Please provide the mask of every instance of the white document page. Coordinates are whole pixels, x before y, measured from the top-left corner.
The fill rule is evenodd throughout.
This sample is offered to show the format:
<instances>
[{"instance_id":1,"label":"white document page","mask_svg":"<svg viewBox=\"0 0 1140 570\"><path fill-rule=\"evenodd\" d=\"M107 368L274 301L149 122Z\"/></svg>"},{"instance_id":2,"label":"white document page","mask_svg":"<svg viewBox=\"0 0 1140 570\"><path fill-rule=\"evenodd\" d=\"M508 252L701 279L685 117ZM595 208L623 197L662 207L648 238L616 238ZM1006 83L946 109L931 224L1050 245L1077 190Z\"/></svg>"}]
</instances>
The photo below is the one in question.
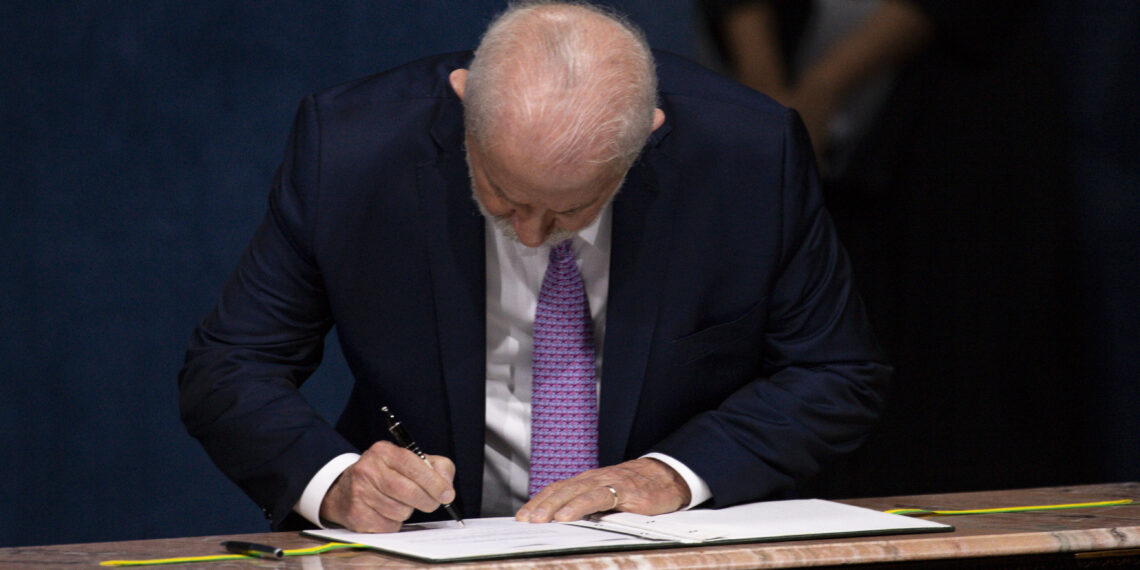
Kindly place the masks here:
<instances>
[{"instance_id":1,"label":"white document page","mask_svg":"<svg viewBox=\"0 0 1140 570\"><path fill-rule=\"evenodd\" d=\"M613 525L651 531L657 535L685 542L769 540L838 535L882 534L950 530L952 526L927 520L885 513L873 510L819 499L803 499L753 503L720 509L696 509L655 516L647 516L628 513L611 513L583 523L598 528L608 528Z\"/></svg>"},{"instance_id":2,"label":"white document page","mask_svg":"<svg viewBox=\"0 0 1140 570\"><path fill-rule=\"evenodd\" d=\"M617 549L637 545L652 545L655 541L622 534L559 523L539 524L519 522L510 517L466 519L461 529L453 520L405 525L398 533L364 534L339 529L309 530L305 534L342 542L358 543L382 550L422 559L443 561L472 558L507 557L539 552L543 553L597 549Z\"/></svg>"},{"instance_id":3,"label":"white document page","mask_svg":"<svg viewBox=\"0 0 1140 570\"><path fill-rule=\"evenodd\" d=\"M587 551L616 550L670 546L697 543L754 542L825 537L914 533L954 530L950 525L817 499L755 503L720 509L696 509L655 516L615 513L575 522L539 524L517 522L511 517L466 519L464 529L451 521L445 521L405 525L399 533L364 534L341 530L311 530L304 534L337 541L358 543L381 550L429 561L450 561Z\"/></svg>"}]
</instances>

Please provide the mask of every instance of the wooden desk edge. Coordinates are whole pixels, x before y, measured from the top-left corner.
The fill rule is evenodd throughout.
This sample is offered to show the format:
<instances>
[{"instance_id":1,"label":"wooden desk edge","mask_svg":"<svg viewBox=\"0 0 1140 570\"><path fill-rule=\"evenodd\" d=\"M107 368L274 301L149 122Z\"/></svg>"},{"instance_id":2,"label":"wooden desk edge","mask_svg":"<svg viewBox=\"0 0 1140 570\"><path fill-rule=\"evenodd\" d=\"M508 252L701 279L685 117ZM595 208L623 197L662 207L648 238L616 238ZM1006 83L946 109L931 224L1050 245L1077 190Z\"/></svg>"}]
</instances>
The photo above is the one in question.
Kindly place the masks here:
<instances>
[{"instance_id":1,"label":"wooden desk edge","mask_svg":"<svg viewBox=\"0 0 1140 570\"><path fill-rule=\"evenodd\" d=\"M757 558L754 562L763 562L765 568L784 568L808 565L837 565L853 563L868 564L909 561L938 560L1102 551L1140 547L1140 526L1115 528L1015 533L995 535L956 536L951 534L934 534L922 536L890 537L869 541L810 544L748 545L740 550L754 554Z\"/></svg>"},{"instance_id":2,"label":"wooden desk edge","mask_svg":"<svg viewBox=\"0 0 1140 570\"><path fill-rule=\"evenodd\" d=\"M980 515L938 518L959 527L959 532L763 543L590 554L543 558L525 558L462 565L471 568L602 568L617 565L634 567L779 568L961 559L1033 555L1125 552L1140 548L1140 504L1065 512L1047 524L1009 525L1010 532L994 531L1005 526L1007 517L1021 520L1028 515ZM310 546L320 543L297 533L265 533L237 536L189 537L176 539L0 548L0 566L87 565L110 559L127 559L208 554L222 539L233 538L272 543L289 549ZM839 501L880 510L910 504L938 505L942 508L964 508L972 504L1049 504L1069 498L1084 501L1113 498L1140 498L1140 483L1114 484L873 499L859 499ZM384 567L439 567L368 551L342 551L322 557L325 567L333 568L365 564ZM302 567L302 558L284 560L275 567ZM1065 526L1070 518L1074 523L1073 529ZM1037 502L1043 496L1054 500Z\"/></svg>"}]
</instances>

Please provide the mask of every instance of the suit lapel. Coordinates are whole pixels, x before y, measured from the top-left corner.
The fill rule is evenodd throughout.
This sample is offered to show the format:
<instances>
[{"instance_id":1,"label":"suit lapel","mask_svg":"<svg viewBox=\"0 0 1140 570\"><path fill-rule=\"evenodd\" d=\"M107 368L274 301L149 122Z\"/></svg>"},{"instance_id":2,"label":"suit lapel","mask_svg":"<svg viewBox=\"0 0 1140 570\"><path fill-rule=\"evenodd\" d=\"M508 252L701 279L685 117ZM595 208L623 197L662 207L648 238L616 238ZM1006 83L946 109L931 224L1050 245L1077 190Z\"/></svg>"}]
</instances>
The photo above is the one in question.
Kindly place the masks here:
<instances>
[{"instance_id":1,"label":"suit lapel","mask_svg":"<svg viewBox=\"0 0 1140 570\"><path fill-rule=\"evenodd\" d=\"M474 517L478 512L482 488L486 361L485 356L485 264L484 221L472 200L465 158L462 148L461 111L457 102L445 101L431 133L442 150L436 161L417 165L417 172L421 209L420 216L424 223L435 306L441 363L446 392L452 450L457 472L457 490L465 515Z\"/></svg>"},{"instance_id":2,"label":"suit lapel","mask_svg":"<svg viewBox=\"0 0 1140 570\"><path fill-rule=\"evenodd\" d=\"M656 154L651 147L629 173L624 187L614 202L609 288L599 418L599 458L602 466L625 461L632 426L645 380L646 367L656 325L662 281L666 273L668 258L665 254L669 249L671 209L667 207L669 196L660 189L669 188L672 175L665 160L652 160ZM654 133L658 139L664 133Z\"/></svg>"}]
</instances>

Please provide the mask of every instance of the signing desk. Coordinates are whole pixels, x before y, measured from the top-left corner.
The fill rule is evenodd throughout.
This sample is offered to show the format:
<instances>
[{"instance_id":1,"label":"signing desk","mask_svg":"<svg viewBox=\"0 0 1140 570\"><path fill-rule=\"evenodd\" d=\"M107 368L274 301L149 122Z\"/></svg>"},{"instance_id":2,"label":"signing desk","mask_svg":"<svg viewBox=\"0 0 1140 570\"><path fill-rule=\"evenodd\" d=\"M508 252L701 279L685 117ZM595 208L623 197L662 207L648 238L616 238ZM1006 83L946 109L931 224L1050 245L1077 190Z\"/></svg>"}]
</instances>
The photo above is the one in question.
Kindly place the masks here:
<instances>
[{"instance_id":1,"label":"signing desk","mask_svg":"<svg viewBox=\"0 0 1140 570\"><path fill-rule=\"evenodd\" d=\"M955 525L955 532L920 535L906 535L676 548L657 550L526 558L454 565L472 568L767 568L822 567L854 564L892 568L928 567L933 568L1107 568L1140 565L1140 504L1107 507L940 517L933 519ZM218 542L229 539L267 543L288 549L312 547L321 543L296 533L264 533L258 534L11 548L0 549L0 568L94 566L105 560L192 556L223 553ZM1140 501L1140 483L1115 484L847 500L841 502L879 510L911 508L950 510L1076 503L1125 499ZM441 567L369 551L341 550L314 556L293 557L278 561L228 561L162 567L243 568L408 568Z\"/></svg>"}]
</instances>

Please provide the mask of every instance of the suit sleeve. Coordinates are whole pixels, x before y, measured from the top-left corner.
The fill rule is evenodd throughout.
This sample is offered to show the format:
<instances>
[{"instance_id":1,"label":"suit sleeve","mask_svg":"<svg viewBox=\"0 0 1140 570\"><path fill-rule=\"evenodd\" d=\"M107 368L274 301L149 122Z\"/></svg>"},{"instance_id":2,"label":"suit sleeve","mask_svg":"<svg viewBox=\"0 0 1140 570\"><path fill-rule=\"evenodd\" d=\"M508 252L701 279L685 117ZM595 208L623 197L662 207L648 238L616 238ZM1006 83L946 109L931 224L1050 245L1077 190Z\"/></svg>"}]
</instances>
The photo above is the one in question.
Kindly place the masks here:
<instances>
[{"instance_id":1,"label":"suit sleeve","mask_svg":"<svg viewBox=\"0 0 1140 570\"><path fill-rule=\"evenodd\" d=\"M781 196L784 226L778 231L781 245L777 270L767 300L768 317L764 332L765 375L745 384L713 410L697 415L653 448L684 463L708 483L716 507L789 494L797 481L817 473L824 458L855 449L882 411L890 370L872 336L860 300L852 286L850 265L823 204L807 135L797 116L790 112L785 127Z\"/></svg>"},{"instance_id":2,"label":"suit sleeve","mask_svg":"<svg viewBox=\"0 0 1140 570\"><path fill-rule=\"evenodd\" d=\"M283 163L275 177L267 213L225 286L218 304L193 333L179 379L181 417L191 435L198 439L217 466L261 507L274 528L280 528L308 481L324 464L341 453L358 451L321 418L297 390L320 363L325 335L333 325L319 269L314 258L313 229L317 212L316 192L319 186L319 126L315 103L311 97L303 103L295 121Z\"/></svg>"}]
</instances>

